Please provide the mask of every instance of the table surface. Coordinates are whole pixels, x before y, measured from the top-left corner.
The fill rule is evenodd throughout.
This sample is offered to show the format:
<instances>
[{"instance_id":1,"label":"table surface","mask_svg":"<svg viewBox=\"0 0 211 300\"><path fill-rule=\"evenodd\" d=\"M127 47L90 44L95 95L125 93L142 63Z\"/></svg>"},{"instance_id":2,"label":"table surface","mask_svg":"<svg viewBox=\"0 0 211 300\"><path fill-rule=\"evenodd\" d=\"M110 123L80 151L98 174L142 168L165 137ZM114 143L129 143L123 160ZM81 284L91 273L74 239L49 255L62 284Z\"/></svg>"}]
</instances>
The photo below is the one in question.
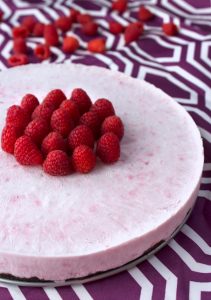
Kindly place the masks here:
<instances>
[{"instance_id":1,"label":"table surface","mask_svg":"<svg viewBox=\"0 0 211 300\"><path fill-rule=\"evenodd\" d=\"M22 17L33 14L39 21L46 23L51 22L62 15L68 15L70 6L82 12L86 12L93 16L100 27L98 35L106 37L108 50L103 54L91 54L86 49L88 38L81 34L77 25L70 31L80 38L81 48L72 55L65 56L60 49L52 47L53 57L44 63L54 62L79 63L90 65L95 65L121 71L131 76L143 79L162 89L187 109L199 127L203 139L205 151L205 163L200 192L194 209L189 219L180 232L167 246L158 253L134 268L109 278L90 283L57 288L34 288L13 286L0 283L0 300L18 299L37 300L44 300L48 299L57 300L74 300L78 299L89 300L177 300L206 300L211 299L211 194L211 4L210 0L188 0L184 1L162 0L139 0L129 1L129 8L122 16L110 11L111 1L107 0L77 0L73 1L55 0L24 1L18 0L0 0L0 8L4 13L4 18L0 25L0 70L8 69L7 60L12 52L11 28L18 25ZM123 36L115 36L108 32L108 21L112 19L117 21L124 25L136 21L136 13L140 4L147 5L156 16L154 20L146 23L145 28L145 33L137 42L133 42L130 46L124 46ZM161 24L170 20L174 21L180 28L178 36L173 37L164 36L161 30ZM43 42L43 38L28 38L28 45L32 50L38 43ZM30 55L30 62L37 63L39 62Z\"/></svg>"}]
</instances>

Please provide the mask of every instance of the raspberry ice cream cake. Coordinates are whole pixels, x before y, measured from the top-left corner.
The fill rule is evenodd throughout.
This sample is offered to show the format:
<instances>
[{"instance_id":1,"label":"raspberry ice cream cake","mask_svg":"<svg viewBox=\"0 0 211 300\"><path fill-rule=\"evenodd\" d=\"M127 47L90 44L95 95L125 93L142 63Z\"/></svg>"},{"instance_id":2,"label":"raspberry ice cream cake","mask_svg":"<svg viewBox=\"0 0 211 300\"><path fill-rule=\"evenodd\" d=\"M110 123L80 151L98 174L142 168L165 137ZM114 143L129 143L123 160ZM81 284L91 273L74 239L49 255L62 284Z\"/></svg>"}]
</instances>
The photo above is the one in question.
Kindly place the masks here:
<instances>
[{"instance_id":1,"label":"raspberry ice cream cake","mask_svg":"<svg viewBox=\"0 0 211 300\"><path fill-rule=\"evenodd\" d=\"M100 68L67 64L63 65L31 65L0 72L0 130L2 131L8 106L19 103L21 98L27 93L35 94L41 100L50 89L57 88L62 89L68 97L71 90L76 87L84 88L93 100L104 97L111 100L125 125L125 133L121 143L121 157L117 163L107 166L99 163L92 173L84 175L75 173L69 176L53 177L43 172L42 167L28 167L19 165L13 156L0 150L0 274L9 274L19 278L29 279L35 277L41 280L63 280L82 277L115 268L135 259L162 240L166 240L181 223L189 210L193 207L199 188L203 164L203 149L200 134L195 124L186 111L165 93L146 82L128 77L120 73Z\"/></svg>"}]
</instances>

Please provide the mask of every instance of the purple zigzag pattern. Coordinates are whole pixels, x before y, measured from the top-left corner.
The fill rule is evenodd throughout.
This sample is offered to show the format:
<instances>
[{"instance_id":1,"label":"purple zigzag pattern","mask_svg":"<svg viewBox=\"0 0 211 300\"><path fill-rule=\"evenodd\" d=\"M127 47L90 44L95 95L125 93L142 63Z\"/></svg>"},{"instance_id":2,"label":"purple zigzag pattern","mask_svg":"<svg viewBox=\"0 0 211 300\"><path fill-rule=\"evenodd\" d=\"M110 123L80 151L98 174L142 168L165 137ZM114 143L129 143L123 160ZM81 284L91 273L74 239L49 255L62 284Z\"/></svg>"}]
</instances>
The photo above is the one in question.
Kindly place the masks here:
<instances>
[{"instance_id":1,"label":"purple zigzag pattern","mask_svg":"<svg viewBox=\"0 0 211 300\"><path fill-rule=\"evenodd\" d=\"M73 28L72 32L80 37L81 49L70 56L65 56L58 48L52 48L53 56L49 62L81 63L88 65L96 65L107 68L118 70L132 76L146 80L161 88L173 97L187 109L199 127L203 138L205 151L205 164L200 193L196 205L190 218L179 234L163 249L157 254L131 270L103 280L82 285L57 288L31 288L12 286L0 283L0 299L4 300L19 299L36 300L56 299L115 300L188 300L211 299L211 237L210 233L211 219L211 95L211 8L209 0L193 1L195 0L177 1L157 0L129 1L129 10L121 16L110 12L111 0L80 0L68 1L54 0L39 1L1 0L0 8L6 16L0 27L0 69L7 69L7 59L12 52L11 33L11 28L19 23L22 17L32 14L40 21L46 23L51 22L59 16L68 14L70 7L74 7L82 12L86 11L94 16L100 27L100 34L107 38L108 51L104 54L90 54L86 49L88 39L82 34L77 26ZM114 19L125 25L136 20L136 12L140 4L147 5L157 17L153 21L147 22L145 34L138 42L132 43L129 47L125 47L123 39L119 36L115 37L109 33L107 20ZM160 30L161 23L173 20L180 28L180 34L175 37L165 37ZM43 39L31 39L28 46L33 47ZM32 63L38 63L34 58L30 57Z\"/></svg>"}]
</instances>

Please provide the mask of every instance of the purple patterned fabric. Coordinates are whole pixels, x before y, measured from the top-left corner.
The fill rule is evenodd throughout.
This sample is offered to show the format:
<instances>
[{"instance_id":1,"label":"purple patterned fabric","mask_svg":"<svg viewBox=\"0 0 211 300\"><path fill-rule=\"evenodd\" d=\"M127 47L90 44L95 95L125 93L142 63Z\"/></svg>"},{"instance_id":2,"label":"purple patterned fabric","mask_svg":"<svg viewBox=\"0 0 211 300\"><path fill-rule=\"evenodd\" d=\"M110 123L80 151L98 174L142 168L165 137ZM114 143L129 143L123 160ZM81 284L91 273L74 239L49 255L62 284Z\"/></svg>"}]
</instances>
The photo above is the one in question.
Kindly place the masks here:
<instances>
[{"instance_id":1,"label":"purple patterned fabric","mask_svg":"<svg viewBox=\"0 0 211 300\"><path fill-rule=\"evenodd\" d=\"M205 163L201 188L197 202L193 212L187 223L180 232L166 247L143 263L128 271L100 281L86 284L57 288L31 288L12 286L0 283L0 300L14 299L41 300L53 299L74 300L78 299L111 300L175 300L200 300L211 299L211 172L211 4L209 0L196 1L192 0L181 1L165 0L139 0L129 1L129 9L121 16L110 12L111 0L80 0L70 1L60 0L32 1L10 0L0 0L0 8L4 13L4 19L0 26L0 70L7 68L6 60L10 56L12 47L11 36L11 27L17 25L23 16L33 15L42 22L46 23L54 20L60 15L68 15L70 7L92 14L100 26L100 35L106 36L108 51L104 54L91 54L86 51L87 38L82 34L77 26L73 27L74 34L79 35L81 47L77 52L70 56L65 56L59 48L52 48L53 54L51 62L80 63L88 65L96 65L121 71L131 76L140 78L150 82L164 90L187 109L199 127L203 138L205 150ZM129 47L125 47L122 37L118 36L114 37L108 30L108 20L114 19L125 25L136 20L136 12L141 3L149 7L157 17L146 24L144 36L137 42L132 43ZM172 19L180 28L179 36L174 37L167 37L162 34L160 24ZM40 38L29 38L28 47L34 48L37 43L42 42ZM30 55L30 61L35 63L39 62Z\"/></svg>"}]
</instances>

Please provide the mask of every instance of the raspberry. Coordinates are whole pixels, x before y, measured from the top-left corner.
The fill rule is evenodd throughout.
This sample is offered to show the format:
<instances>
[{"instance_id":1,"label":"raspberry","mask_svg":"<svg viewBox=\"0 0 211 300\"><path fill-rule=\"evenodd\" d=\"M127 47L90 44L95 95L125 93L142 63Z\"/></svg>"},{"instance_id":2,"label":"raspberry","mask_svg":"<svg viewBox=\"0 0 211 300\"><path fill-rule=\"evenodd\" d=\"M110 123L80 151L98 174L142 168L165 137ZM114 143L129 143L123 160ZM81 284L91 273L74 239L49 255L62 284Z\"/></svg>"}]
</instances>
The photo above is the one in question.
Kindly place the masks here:
<instances>
[{"instance_id":1,"label":"raspberry","mask_svg":"<svg viewBox=\"0 0 211 300\"><path fill-rule=\"evenodd\" d=\"M132 23L127 26L124 34L125 42L126 46L127 45L134 41L138 40L139 36L143 33L143 25L141 23L135 22L137 23Z\"/></svg>"},{"instance_id":2,"label":"raspberry","mask_svg":"<svg viewBox=\"0 0 211 300\"><path fill-rule=\"evenodd\" d=\"M88 42L88 49L90 52L97 53L101 53L105 52L106 48L105 43L105 39L103 38L98 38L94 39Z\"/></svg>"},{"instance_id":3,"label":"raspberry","mask_svg":"<svg viewBox=\"0 0 211 300\"><path fill-rule=\"evenodd\" d=\"M77 18L77 17L80 13L76 10L72 8L71 10L70 8L70 18L73 23L76 22Z\"/></svg>"},{"instance_id":4,"label":"raspberry","mask_svg":"<svg viewBox=\"0 0 211 300\"><path fill-rule=\"evenodd\" d=\"M84 23L82 26L82 32L85 34L89 36L96 35L98 30L98 25L96 23L92 22L87 22L88 23Z\"/></svg>"},{"instance_id":5,"label":"raspberry","mask_svg":"<svg viewBox=\"0 0 211 300\"><path fill-rule=\"evenodd\" d=\"M52 115L54 110L55 110L55 107L53 105L49 104L41 104L39 105L35 108L35 109L32 114L32 120L36 118L42 118L48 122L50 121Z\"/></svg>"},{"instance_id":6,"label":"raspberry","mask_svg":"<svg viewBox=\"0 0 211 300\"><path fill-rule=\"evenodd\" d=\"M115 34L115 35L123 32L124 30L124 26L119 23L114 21L110 21L109 24L109 29L111 33Z\"/></svg>"},{"instance_id":7,"label":"raspberry","mask_svg":"<svg viewBox=\"0 0 211 300\"><path fill-rule=\"evenodd\" d=\"M70 17L63 16L61 17L56 20L56 24L57 28L61 30L63 32L68 32L66 31L70 30L72 23L71 19L70 18Z\"/></svg>"},{"instance_id":8,"label":"raspberry","mask_svg":"<svg viewBox=\"0 0 211 300\"><path fill-rule=\"evenodd\" d=\"M92 103L89 97L86 92L82 89L81 88L77 88L73 90L71 96L71 100L76 103L77 106L81 114L88 111L92 104Z\"/></svg>"},{"instance_id":9,"label":"raspberry","mask_svg":"<svg viewBox=\"0 0 211 300\"><path fill-rule=\"evenodd\" d=\"M41 60L44 60L49 58L51 53L50 50L49 46L44 44L39 44L39 46L38 44L34 50L34 52L35 56Z\"/></svg>"},{"instance_id":10,"label":"raspberry","mask_svg":"<svg viewBox=\"0 0 211 300\"><path fill-rule=\"evenodd\" d=\"M151 11L143 6L141 6L138 12L138 18L142 21L146 21L150 20L154 18L154 16Z\"/></svg>"},{"instance_id":11,"label":"raspberry","mask_svg":"<svg viewBox=\"0 0 211 300\"><path fill-rule=\"evenodd\" d=\"M42 143L41 149L44 154L46 155L50 152L54 150L60 150L65 151L66 149L66 145L65 141L61 135L60 133L56 132L50 132L44 139Z\"/></svg>"},{"instance_id":12,"label":"raspberry","mask_svg":"<svg viewBox=\"0 0 211 300\"><path fill-rule=\"evenodd\" d=\"M25 129L25 135L30 137L34 143L38 144L39 145L47 134L49 133L49 128L48 124L45 120L40 118L36 118L29 123Z\"/></svg>"},{"instance_id":13,"label":"raspberry","mask_svg":"<svg viewBox=\"0 0 211 300\"><path fill-rule=\"evenodd\" d=\"M169 36L172 36L177 35L178 31L178 30L177 26L173 23L169 22L171 23L165 23L162 25L162 29L165 34Z\"/></svg>"},{"instance_id":14,"label":"raspberry","mask_svg":"<svg viewBox=\"0 0 211 300\"><path fill-rule=\"evenodd\" d=\"M44 33L44 31L45 25L42 23L37 22L34 27L33 30L32 35L36 37L43 37Z\"/></svg>"},{"instance_id":15,"label":"raspberry","mask_svg":"<svg viewBox=\"0 0 211 300\"><path fill-rule=\"evenodd\" d=\"M57 46L59 42L59 39L56 27L52 24L47 24L49 25L45 25L44 30L44 37L47 45L48 44L50 46Z\"/></svg>"},{"instance_id":16,"label":"raspberry","mask_svg":"<svg viewBox=\"0 0 211 300\"><path fill-rule=\"evenodd\" d=\"M69 133L68 140L69 147L72 151L73 150L80 145L85 145L91 147L89 148L93 148L94 146L94 138L91 129L84 125L80 125L76 127Z\"/></svg>"},{"instance_id":17,"label":"raspberry","mask_svg":"<svg viewBox=\"0 0 211 300\"><path fill-rule=\"evenodd\" d=\"M16 159L20 164L25 165L38 165L42 164L43 160L42 154L41 153L37 146L33 142L30 137L26 136L20 136L15 143L14 151L14 155Z\"/></svg>"},{"instance_id":18,"label":"raspberry","mask_svg":"<svg viewBox=\"0 0 211 300\"><path fill-rule=\"evenodd\" d=\"M22 20L21 25L28 29L28 32L31 33L32 33L33 30L37 21L36 20L33 16L28 16L26 17Z\"/></svg>"},{"instance_id":19,"label":"raspberry","mask_svg":"<svg viewBox=\"0 0 211 300\"><path fill-rule=\"evenodd\" d=\"M17 54L10 56L8 60L8 64L12 67L17 66L28 64L29 62L27 55L23 54Z\"/></svg>"},{"instance_id":20,"label":"raspberry","mask_svg":"<svg viewBox=\"0 0 211 300\"><path fill-rule=\"evenodd\" d=\"M90 111L83 114L80 119L80 124L81 124L85 125L91 129L95 137L97 138L99 135L100 128L101 124L101 120L97 112L93 111Z\"/></svg>"},{"instance_id":21,"label":"raspberry","mask_svg":"<svg viewBox=\"0 0 211 300\"><path fill-rule=\"evenodd\" d=\"M78 108L76 104L76 103L71 100L65 100L61 103L60 107L64 109L68 112L70 116L73 120L76 125L80 117L80 113Z\"/></svg>"},{"instance_id":22,"label":"raspberry","mask_svg":"<svg viewBox=\"0 0 211 300\"><path fill-rule=\"evenodd\" d=\"M29 120L29 118L25 111L19 106L18 105L14 105L10 107L9 108L7 112L6 123L8 125L9 125L13 126L17 131L21 133L25 128Z\"/></svg>"},{"instance_id":23,"label":"raspberry","mask_svg":"<svg viewBox=\"0 0 211 300\"><path fill-rule=\"evenodd\" d=\"M1 138L1 144L2 150L6 151L5 152L13 154L14 152L14 147L15 143L19 136L16 131L16 129L12 126L8 125L3 128Z\"/></svg>"},{"instance_id":24,"label":"raspberry","mask_svg":"<svg viewBox=\"0 0 211 300\"><path fill-rule=\"evenodd\" d=\"M70 117L68 112L62 108L59 108L53 112L51 119L51 128L55 131L59 132L62 136L66 137L74 127L74 123L72 119Z\"/></svg>"},{"instance_id":25,"label":"raspberry","mask_svg":"<svg viewBox=\"0 0 211 300\"><path fill-rule=\"evenodd\" d=\"M119 159L120 155L120 146L118 137L113 133L112 132L108 132L101 136L102 137L98 140L96 152L100 159L105 163L113 163L117 161Z\"/></svg>"},{"instance_id":26,"label":"raspberry","mask_svg":"<svg viewBox=\"0 0 211 300\"><path fill-rule=\"evenodd\" d=\"M27 114L31 116L31 115L35 109L39 104L39 101L38 100L34 95L30 94L26 94L22 99L21 104L21 108L24 109Z\"/></svg>"},{"instance_id":27,"label":"raspberry","mask_svg":"<svg viewBox=\"0 0 211 300\"><path fill-rule=\"evenodd\" d=\"M104 121L101 128L101 133L102 135L107 132L112 132L121 140L124 134L124 128L123 124L121 120L118 116L108 116Z\"/></svg>"},{"instance_id":28,"label":"raspberry","mask_svg":"<svg viewBox=\"0 0 211 300\"><path fill-rule=\"evenodd\" d=\"M87 14L80 14L80 12L77 16L77 22L81 24L85 24L86 23L94 21L93 20L91 16Z\"/></svg>"},{"instance_id":29,"label":"raspberry","mask_svg":"<svg viewBox=\"0 0 211 300\"><path fill-rule=\"evenodd\" d=\"M92 149L85 145L81 145L77 147L76 147L73 153L72 158L72 163L74 168L77 172L84 173L88 173L95 167L96 163L96 157Z\"/></svg>"},{"instance_id":30,"label":"raspberry","mask_svg":"<svg viewBox=\"0 0 211 300\"><path fill-rule=\"evenodd\" d=\"M47 105L51 105L55 107L56 108L57 108L61 105L62 101L66 99L66 97L62 90L58 89L53 89L55 90L51 90L46 96L43 101L43 104Z\"/></svg>"},{"instance_id":31,"label":"raspberry","mask_svg":"<svg viewBox=\"0 0 211 300\"><path fill-rule=\"evenodd\" d=\"M72 53L76 51L79 47L79 43L78 39L72 36L68 36L64 38L62 48L65 53Z\"/></svg>"},{"instance_id":32,"label":"raspberry","mask_svg":"<svg viewBox=\"0 0 211 300\"><path fill-rule=\"evenodd\" d=\"M15 38L14 41L13 46L13 50L14 54L26 54L28 51L26 42L24 38L18 37L20 38Z\"/></svg>"},{"instance_id":33,"label":"raspberry","mask_svg":"<svg viewBox=\"0 0 211 300\"><path fill-rule=\"evenodd\" d=\"M53 150L55 151L51 151L47 156L46 160L44 161L43 168L45 172L53 176L64 176L69 174L71 170L71 167L69 159L66 153L60 150Z\"/></svg>"},{"instance_id":34,"label":"raspberry","mask_svg":"<svg viewBox=\"0 0 211 300\"><path fill-rule=\"evenodd\" d=\"M19 27L15 27L12 29L13 37L13 38L17 38L20 37L25 38L27 37L29 33L27 28L24 26L17 26Z\"/></svg>"},{"instance_id":35,"label":"raspberry","mask_svg":"<svg viewBox=\"0 0 211 300\"><path fill-rule=\"evenodd\" d=\"M103 120L109 116L114 115L115 115L115 111L111 102L107 99L101 98L102 99L98 99L94 104L91 109L91 111L93 111L97 112L101 121L101 122L105 121Z\"/></svg>"},{"instance_id":36,"label":"raspberry","mask_svg":"<svg viewBox=\"0 0 211 300\"><path fill-rule=\"evenodd\" d=\"M123 13L127 8L127 0L116 0L116 1L112 3L112 10L115 10L119 12L119 13Z\"/></svg>"}]
</instances>

